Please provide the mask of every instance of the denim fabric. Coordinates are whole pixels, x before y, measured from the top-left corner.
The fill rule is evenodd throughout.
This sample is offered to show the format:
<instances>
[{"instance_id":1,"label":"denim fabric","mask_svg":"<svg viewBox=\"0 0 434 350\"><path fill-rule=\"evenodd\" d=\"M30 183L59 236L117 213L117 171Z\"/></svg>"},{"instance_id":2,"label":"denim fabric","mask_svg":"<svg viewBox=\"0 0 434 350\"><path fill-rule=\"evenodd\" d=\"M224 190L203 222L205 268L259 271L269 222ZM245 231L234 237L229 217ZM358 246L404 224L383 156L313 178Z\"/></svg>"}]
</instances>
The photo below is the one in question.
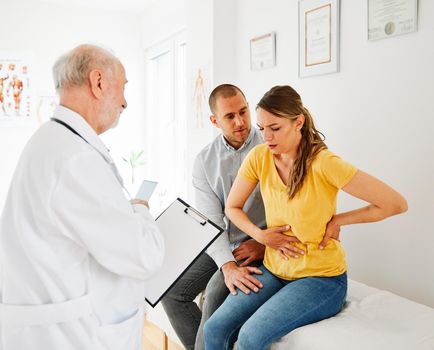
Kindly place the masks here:
<instances>
[{"instance_id":1,"label":"denim fabric","mask_svg":"<svg viewBox=\"0 0 434 350\"><path fill-rule=\"evenodd\" d=\"M204 324L225 300L229 293L229 290L226 286L223 273L219 270L214 273L214 274L206 287L205 296L204 302L202 308L202 316L200 324L197 333L195 346L194 350L203 350L205 349L203 333Z\"/></svg>"},{"instance_id":2,"label":"denim fabric","mask_svg":"<svg viewBox=\"0 0 434 350\"><path fill-rule=\"evenodd\" d=\"M264 274L255 276L263 283L263 288L257 293L251 293L247 295L239 291L236 296L229 295L222 305L210 318L204 325L205 350L224 350L233 348L233 344L237 341L237 350L260 350L269 348L273 342L297 328L309 324L334 316L341 310L344 304L347 290L347 273L334 277L308 277L290 281L284 280L275 276L262 265L260 269Z\"/></svg>"},{"instance_id":3,"label":"denim fabric","mask_svg":"<svg viewBox=\"0 0 434 350\"><path fill-rule=\"evenodd\" d=\"M162 304L171 324L186 350L191 350L195 349L196 337L198 333L198 343L202 345L197 347L198 350L203 349L203 344L201 318L206 321L209 317L221 304L229 293L220 272L212 258L204 252L185 273L179 281L174 285L163 299ZM194 301L195 299L206 287L206 294L202 312ZM211 284L207 287L208 281Z\"/></svg>"}]
</instances>

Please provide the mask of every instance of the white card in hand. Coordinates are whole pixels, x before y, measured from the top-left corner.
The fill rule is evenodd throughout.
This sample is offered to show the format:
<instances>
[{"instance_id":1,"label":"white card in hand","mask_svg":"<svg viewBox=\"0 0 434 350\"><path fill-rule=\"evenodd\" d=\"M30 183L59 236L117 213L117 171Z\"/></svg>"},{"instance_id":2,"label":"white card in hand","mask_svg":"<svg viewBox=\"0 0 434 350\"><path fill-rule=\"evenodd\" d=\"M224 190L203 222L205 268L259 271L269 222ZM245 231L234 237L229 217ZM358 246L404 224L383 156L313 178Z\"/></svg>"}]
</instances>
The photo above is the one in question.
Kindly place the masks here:
<instances>
[{"instance_id":1,"label":"white card in hand","mask_svg":"<svg viewBox=\"0 0 434 350\"><path fill-rule=\"evenodd\" d=\"M143 181L135 197L136 198L148 201L151 197L151 196L154 191L156 186L157 186L158 182L146 180L143 180Z\"/></svg>"}]
</instances>

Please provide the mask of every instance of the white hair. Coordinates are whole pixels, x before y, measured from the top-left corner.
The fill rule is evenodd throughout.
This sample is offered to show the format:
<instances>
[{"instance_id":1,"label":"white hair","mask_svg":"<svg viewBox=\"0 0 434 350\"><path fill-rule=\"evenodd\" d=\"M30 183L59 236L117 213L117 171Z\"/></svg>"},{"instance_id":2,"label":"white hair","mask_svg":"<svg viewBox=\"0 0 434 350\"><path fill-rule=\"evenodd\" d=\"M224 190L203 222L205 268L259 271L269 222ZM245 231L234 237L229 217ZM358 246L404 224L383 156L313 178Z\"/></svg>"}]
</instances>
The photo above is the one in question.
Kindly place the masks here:
<instances>
[{"instance_id":1,"label":"white hair","mask_svg":"<svg viewBox=\"0 0 434 350\"><path fill-rule=\"evenodd\" d=\"M87 45L81 45L75 48L58 58L52 69L56 92L59 92L66 88L81 86L87 81L89 72L93 69L99 68L107 70L113 74L120 63L119 59L107 50L98 46L86 44Z\"/></svg>"}]
</instances>

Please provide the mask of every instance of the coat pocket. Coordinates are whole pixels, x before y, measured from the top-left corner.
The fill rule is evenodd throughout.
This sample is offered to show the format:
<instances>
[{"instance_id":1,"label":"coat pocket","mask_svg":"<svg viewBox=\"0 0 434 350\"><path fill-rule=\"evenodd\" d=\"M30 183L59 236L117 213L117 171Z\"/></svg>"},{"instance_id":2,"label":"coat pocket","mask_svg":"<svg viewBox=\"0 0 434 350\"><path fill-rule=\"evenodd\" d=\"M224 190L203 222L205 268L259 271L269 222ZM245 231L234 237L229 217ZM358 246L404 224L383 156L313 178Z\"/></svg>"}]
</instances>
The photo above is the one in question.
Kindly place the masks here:
<instances>
[{"instance_id":1,"label":"coat pocket","mask_svg":"<svg viewBox=\"0 0 434 350\"><path fill-rule=\"evenodd\" d=\"M139 350L142 342L144 319L144 314L142 309L138 309L134 315L120 323L104 325L98 327L97 334L100 342L104 349L109 350Z\"/></svg>"}]
</instances>

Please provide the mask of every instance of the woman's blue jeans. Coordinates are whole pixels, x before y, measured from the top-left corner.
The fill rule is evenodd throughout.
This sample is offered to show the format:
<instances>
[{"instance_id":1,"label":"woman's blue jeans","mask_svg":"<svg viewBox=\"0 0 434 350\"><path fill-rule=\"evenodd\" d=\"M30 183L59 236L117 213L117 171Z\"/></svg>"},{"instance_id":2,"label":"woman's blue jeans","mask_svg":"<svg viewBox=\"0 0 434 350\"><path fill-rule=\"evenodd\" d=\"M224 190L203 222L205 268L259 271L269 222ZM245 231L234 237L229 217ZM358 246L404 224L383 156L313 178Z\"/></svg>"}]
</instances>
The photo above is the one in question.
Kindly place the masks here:
<instances>
[{"instance_id":1,"label":"woman's blue jeans","mask_svg":"<svg viewBox=\"0 0 434 350\"><path fill-rule=\"evenodd\" d=\"M237 350L257 350L268 349L273 342L297 328L309 324L334 316L341 310L344 304L347 290L347 273L333 277L308 277L290 281L284 280L277 277L270 272L262 265L260 268L263 274L254 276L263 283L263 288L257 293L244 294L239 289L237 295L230 295L205 324L204 333L206 350L222 350L231 349L237 340Z\"/></svg>"}]
</instances>

